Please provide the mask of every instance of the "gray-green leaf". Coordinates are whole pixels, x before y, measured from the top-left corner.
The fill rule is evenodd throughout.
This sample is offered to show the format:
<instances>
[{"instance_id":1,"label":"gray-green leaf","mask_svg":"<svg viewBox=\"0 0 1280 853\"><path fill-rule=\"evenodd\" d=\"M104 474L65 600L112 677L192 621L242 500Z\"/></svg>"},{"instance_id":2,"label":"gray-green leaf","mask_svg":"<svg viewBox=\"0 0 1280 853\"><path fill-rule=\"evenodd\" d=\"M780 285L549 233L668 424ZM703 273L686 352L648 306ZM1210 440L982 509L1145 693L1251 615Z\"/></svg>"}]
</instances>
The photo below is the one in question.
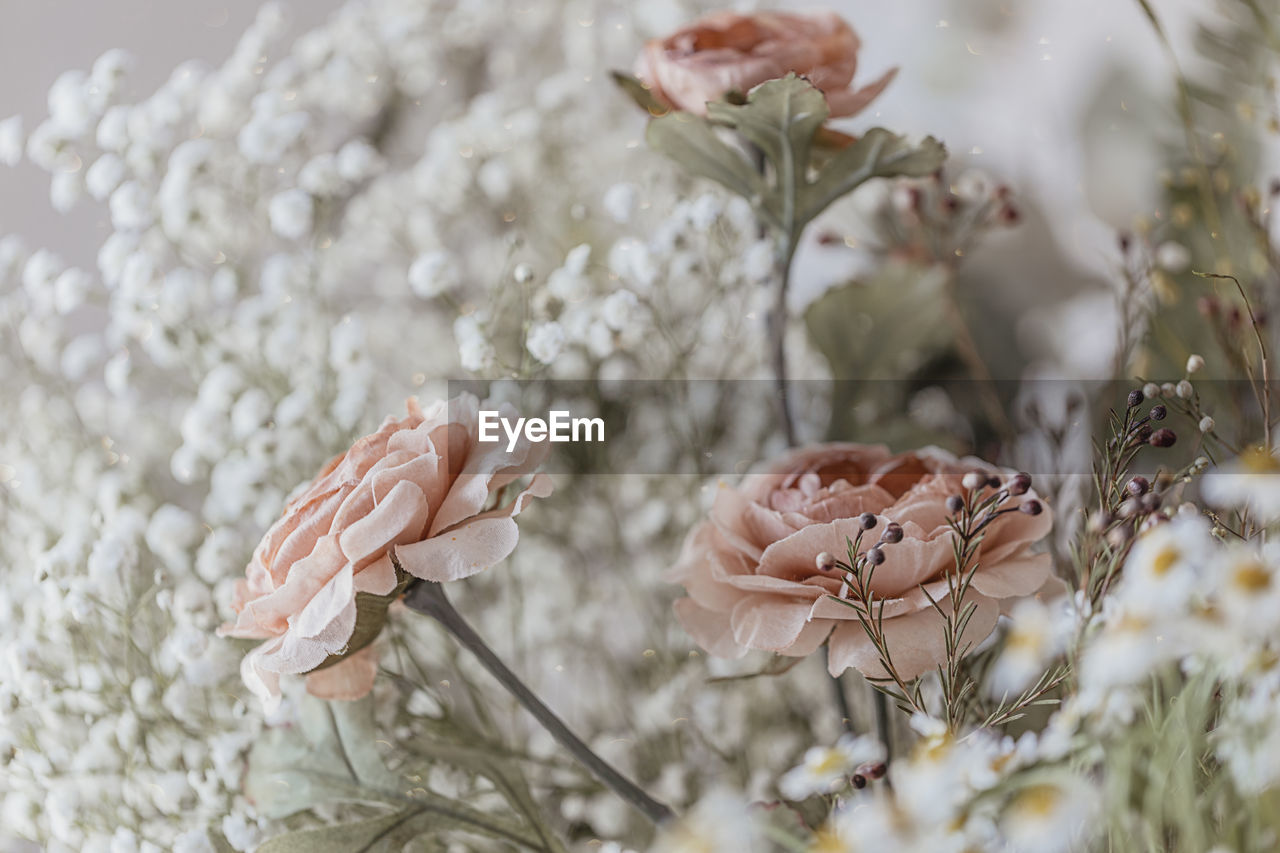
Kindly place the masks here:
<instances>
[{"instance_id":1,"label":"gray-green leaf","mask_svg":"<svg viewBox=\"0 0 1280 853\"><path fill-rule=\"evenodd\" d=\"M655 96L650 87L633 75L616 70L611 72L612 77L617 85L638 105L654 116L661 116L671 112L670 107Z\"/></svg>"},{"instance_id":2,"label":"gray-green leaf","mask_svg":"<svg viewBox=\"0 0 1280 853\"><path fill-rule=\"evenodd\" d=\"M258 848L259 853L390 853L401 850L411 841L427 835L436 836L446 832L461 832L502 840L533 849L544 849L541 839L519 826L503 818L484 814L459 803L433 797L429 802L410 805L397 812L369 819L292 832L271 838Z\"/></svg>"},{"instance_id":3,"label":"gray-green leaf","mask_svg":"<svg viewBox=\"0 0 1280 853\"><path fill-rule=\"evenodd\" d=\"M402 785L396 775L387 769L376 749L377 734L373 723L371 700L326 702L306 696L300 709L299 726L270 729L256 742L250 754L245 790L260 814L270 818L281 818L326 802L337 800L376 802L394 801L400 796Z\"/></svg>"},{"instance_id":4,"label":"gray-green leaf","mask_svg":"<svg viewBox=\"0 0 1280 853\"><path fill-rule=\"evenodd\" d=\"M918 145L913 145L905 138L882 128L874 128L830 160L819 173L814 181L802 189L799 203L801 222L809 222L836 200L852 191L869 179L877 177L922 176L929 175L941 167L946 157L945 146L930 135Z\"/></svg>"},{"instance_id":5,"label":"gray-green leaf","mask_svg":"<svg viewBox=\"0 0 1280 853\"><path fill-rule=\"evenodd\" d=\"M780 190L785 191L788 184L795 188L806 182L814 137L829 115L829 107L821 91L793 73L786 77L761 84L749 93L746 104L734 105L724 102L708 103L708 117L714 122L735 128L759 148L774 165Z\"/></svg>"},{"instance_id":6,"label":"gray-green leaf","mask_svg":"<svg viewBox=\"0 0 1280 853\"><path fill-rule=\"evenodd\" d=\"M654 149L670 157L692 173L718 182L737 194L754 201L762 197L765 187L760 175L749 166L742 155L719 138L710 122L703 117L684 112L673 112L650 121L646 133L647 143Z\"/></svg>"}]
</instances>

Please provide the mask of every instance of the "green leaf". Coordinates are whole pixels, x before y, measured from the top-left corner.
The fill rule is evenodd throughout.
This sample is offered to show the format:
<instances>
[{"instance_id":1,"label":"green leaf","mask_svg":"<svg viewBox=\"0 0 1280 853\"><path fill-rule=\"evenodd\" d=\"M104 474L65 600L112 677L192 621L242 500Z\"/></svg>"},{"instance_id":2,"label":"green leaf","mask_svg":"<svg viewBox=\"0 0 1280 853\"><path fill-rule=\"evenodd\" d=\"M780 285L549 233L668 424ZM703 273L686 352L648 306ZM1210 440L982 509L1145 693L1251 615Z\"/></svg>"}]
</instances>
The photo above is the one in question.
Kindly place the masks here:
<instances>
[{"instance_id":1,"label":"green leaf","mask_svg":"<svg viewBox=\"0 0 1280 853\"><path fill-rule=\"evenodd\" d=\"M500 840L531 849L546 849L541 838L506 819L482 813L458 802L432 796L428 800L408 805L396 812L379 817L292 832L269 839L258 848L259 853L389 853L401 850L410 842L423 837L460 832Z\"/></svg>"},{"instance_id":2,"label":"green leaf","mask_svg":"<svg viewBox=\"0 0 1280 853\"><path fill-rule=\"evenodd\" d=\"M244 792L253 801L258 812L268 818L280 818L335 800L374 802L394 801L401 797L403 785L397 776L387 769L377 751L371 698L354 702L337 701L329 702L306 696L300 709L300 723L296 726L269 729L255 744L250 754Z\"/></svg>"},{"instance_id":3,"label":"green leaf","mask_svg":"<svg viewBox=\"0 0 1280 853\"><path fill-rule=\"evenodd\" d=\"M615 82L634 102L653 116L661 116L671 112L671 108L655 96L651 88L638 78L625 72L615 70L610 73Z\"/></svg>"},{"instance_id":4,"label":"green leaf","mask_svg":"<svg viewBox=\"0 0 1280 853\"><path fill-rule=\"evenodd\" d=\"M418 833L417 822L423 814L407 811L372 819L292 832L269 839L258 848L259 853L354 853L399 850Z\"/></svg>"},{"instance_id":5,"label":"green leaf","mask_svg":"<svg viewBox=\"0 0 1280 853\"><path fill-rule=\"evenodd\" d=\"M799 219L803 224L811 221L836 200L852 191L869 179L877 177L920 176L929 175L941 167L946 157L945 147L933 137L928 137L918 145L912 145L905 138L882 128L874 128L830 160L821 170L814 181L801 190Z\"/></svg>"},{"instance_id":6,"label":"green leaf","mask_svg":"<svg viewBox=\"0 0 1280 853\"><path fill-rule=\"evenodd\" d=\"M903 263L887 265L867 282L854 282L828 290L807 308L804 319L810 342L828 361L833 379L832 422L829 438L846 438L864 431L853 422L854 406L874 406L886 413L901 412L903 384L900 380L912 363L919 365L946 348L950 339L942 290L946 277L937 271ZM876 438L886 440L891 437L884 433ZM898 426L911 427L909 420Z\"/></svg>"},{"instance_id":7,"label":"green leaf","mask_svg":"<svg viewBox=\"0 0 1280 853\"><path fill-rule=\"evenodd\" d=\"M708 116L711 121L736 129L759 149L774 166L773 213L782 222L784 229L803 227L804 222L798 222L794 201L801 187L805 186L815 137L829 115L829 107L821 91L793 73L786 77L766 82L751 91L744 105L734 105L723 101L708 103Z\"/></svg>"},{"instance_id":8,"label":"green leaf","mask_svg":"<svg viewBox=\"0 0 1280 853\"><path fill-rule=\"evenodd\" d=\"M408 777L388 770L379 753L370 697L356 702L324 701L308 697L301 704L299 725L268 730L251 751L244 791L262 817L280 819L328 802L368 803L393 812L357 822L300 831L272 839L260 849L270 853L344 851L392 851L425 834L460 831L497 838L536 849L560 850L558 843L504 815L489 815L423 788L421 777Z\"/></svg>"},{"instance_id":9,"label":"green leaf","mask_svg":"<svg viewBox=\"0 0 1280 853\"><path fill-rule=\"evenodd\" d=\"M781 169L789 162L795 164L798 179L805 176L815 135L829 116L829 108L822 92L794 74L764 83L752 90L742 106L721 101L708 103L708 116L711 121L735 128L761 149L776 168Z\"/></svg>"},{"instance_id":10,"label":"green leaf","mask_svg":"<svg viewBox=\"0 0 1280 853\"><path fill-rule=\"evenodd\" d=\"M646 133L647 143L655 150L668 156L692 173L715 181L754 203L758 202L766 189L759 174L749 166L741 154L724 142L716 135L713 125L703 117L684 112L673 112L650 121Z\"/></svg>"}]
</instances>

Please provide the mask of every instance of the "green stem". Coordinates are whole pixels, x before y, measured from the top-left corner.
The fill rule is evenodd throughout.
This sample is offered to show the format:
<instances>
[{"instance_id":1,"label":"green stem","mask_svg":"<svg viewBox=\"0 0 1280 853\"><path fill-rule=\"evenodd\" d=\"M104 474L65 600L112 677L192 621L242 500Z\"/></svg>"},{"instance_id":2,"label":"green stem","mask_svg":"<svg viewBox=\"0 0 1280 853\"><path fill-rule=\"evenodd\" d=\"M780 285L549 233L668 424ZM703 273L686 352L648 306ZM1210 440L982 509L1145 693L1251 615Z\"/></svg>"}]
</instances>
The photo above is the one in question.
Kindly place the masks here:
<instances>
[{"instance_id":1,"label":"green stem","mask_svg":"<svg viewBox=\"0 0 1280 853\"><path fill-rule=\"evenodd\" d=\"M465 648L474 655L496 680L524 706L552 736L602 783L656 824L663 824L675 816L670 807L654 799L597 755L568 728L566 724L527 687L492 650L449 601L442 584L428 581L417 581L409 589L404 600L409 609L434 618Z\"/></svg>"},{"instance_id":2,"label":"green stem","mask_svg":"<svg viewBox=\"0 0 1280 853\"><path fill-rule=\"evenodd\" d=\"M786 442L789 447L797 445L797 437L790 402L786 347L785 343L788 315L787 301L789 288L791 266L797 242L789 236L784 237L785 243L781 245L777 265L778 278L774 306L769 325L773 369L780 408L780 413Z\"/></svg>"}]
</instances>

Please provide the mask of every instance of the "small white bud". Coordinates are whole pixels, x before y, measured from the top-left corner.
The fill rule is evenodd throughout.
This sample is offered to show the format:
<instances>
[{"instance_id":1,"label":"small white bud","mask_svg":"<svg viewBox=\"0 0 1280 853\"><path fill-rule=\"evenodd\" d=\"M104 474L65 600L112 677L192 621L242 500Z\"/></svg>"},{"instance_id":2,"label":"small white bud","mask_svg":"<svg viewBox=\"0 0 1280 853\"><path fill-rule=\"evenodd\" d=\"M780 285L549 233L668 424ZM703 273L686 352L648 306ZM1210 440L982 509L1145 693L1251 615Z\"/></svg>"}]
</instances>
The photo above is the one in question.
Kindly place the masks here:
<instances>
[{"instance_id":1,"label":"small white bud","mask_svg":"<svg viewBox=\"0 0 1280 853\"><path fill-rule=\"evenodd\" d=\"M628 223L633 215L637 204L638 192L634 185L627 183L620 183L612 186L603 196L602 205L605 211L616 223Z\"/></svg>"},{"instance_id":2,"label":"small white bud","mask_svg":"<svg viewBox=\"0 0 1280 853\"><path fill-rule=\"evenodd\" d=\"M1182 272L1189 266L1191 259L1190 251L1181 244L1170 241L1161 244L1155 251L1155 259L1158 266L1167 271L1175 274Z\"/></svg>"},{"instance_id":3,"label":"small white bud","mask_svg":"<svg viewBox=\"0 0 1280 853\"><path fill-rule=\"evenodd\" d=\"M1193 354L1188 357L1186 365L1186 373L1189 375L1194 374L1204 368L1205 364L1203 357L1198 354Z\"/></svg>"},{"instance_id":4,"label":"small white bud","mask_svg":"<svg viewBox=\"0 0 1280 853\"><path fill-rule=\"evenodd\" d=\"M987 482L987 476L981 472L975 471L970 471L963 476L962 481L962 487L967 490L973 490L978 488Z\"/></svg>"},{"instance_id":5,"label":"small white bud","mask_svg":"<svg viewBox=\"0 0 1280 853\"><path fill-rule=\"evenodd\" d=\"M303 190L294 188L283 191L274 196L269 203L268 212L271 228L276 234L287 239L300 239L311 232L314 216L314 204L311 195Z\"/></svg>"},{"instance_id":6,"label":"small white bud","mask_svg":"<svg viewBox=\"0 0 1280 853\"><path fill-rule=\"evenodd\" d=\"M1184 379L1177 383L1176 392L1179 397L1185 399L1189 399L1193 396L1194 392L1193 386L1189 381Z\"/></svg>"},{"instance_id":7,"label":"small white bud","mask_svg":"<svg viewBox=\"0 0 1280 853\"><path fill-rule=\"evenodd\" d=\"M516 265L513 271L513 278L517 283L524 284L533 280L534 273L530 265L523 263Z\"/></svg>"},{"instance_id":8,"label":"small white bud","mask_svg":"<svg viewBox=\"0 0 1280 853\"><path fill-rule=\"evenodd\" d=\"M827 572L832 570L836 564L836 558L829 552L824 551L818 554L815 561L816 568L820 571Z\"/></svg>"},{"instance_id":9,"label":"small white bud","mask_svg":"<svg viewBox=\"0 0 1280 853\"><path fill-rule=\"evenodd\" d=\"M410 266L407 275L411 289L420 298L431 299L460 285L460 278L455 264L449 255L442 251L433 251L420 254Z\"/></svg>"},{"instance_id":10,"label":"small white bud","mask_svg":"<svg viewBox=\"0 0 1280 853\"><path fill-rule=\"evenodd\" d=\"M16 166L20 161L22 156L24 140L22 118L18 114L0 121L0 164L8 166Z\"/></svg>"},{"instance_id":11,"label":"small white bud","mask_svg":"<svg viewBox=\"0 0 1280 853\"><path fill-rule=\"evenodd\" d=\"M536 359L545 364L551 364L561 352L566 342L566 335L562 326L558 322L550 321L535 325L529 332L526 343L529 353Z\"/></svg>"},{"instance_id":12,"label":"small white bud","mask_svg":"<svg viewBox=\"0 0 1280 853\"><path fill-rule=\"evenodd\" d=\"M1144 396L1149 399L1160 398L1162 390L1160 386L1153 382L1149 382L1144 385L1142 389Z\"/></svg>"},{"instance_id":13,"label":"small white bud","mask_svg":"<svg viewBox=\"0 0 1280 853\"><path fill-rule=\"evenodd\" d=\"M1215 428L1215 422L1213 418L1209 416L1204 416L1199 423L1199 428L1202 433L1209 433Z\"/></svg>"}]
</instances>

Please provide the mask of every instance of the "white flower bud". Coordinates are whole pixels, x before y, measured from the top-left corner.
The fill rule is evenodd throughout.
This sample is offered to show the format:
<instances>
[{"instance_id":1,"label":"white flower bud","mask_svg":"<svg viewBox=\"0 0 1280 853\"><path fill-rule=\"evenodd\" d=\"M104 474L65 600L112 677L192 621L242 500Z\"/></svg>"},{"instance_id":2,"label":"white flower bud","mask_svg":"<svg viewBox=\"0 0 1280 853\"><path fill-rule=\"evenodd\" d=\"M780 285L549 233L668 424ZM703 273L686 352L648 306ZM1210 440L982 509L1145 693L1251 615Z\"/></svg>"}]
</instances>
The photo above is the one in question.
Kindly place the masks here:
<instances>
[{"instance_id":1,"label":"white flower bud","mask_svg":"<svg viewBox=\"0 0 1280 853\"><path fill-rule=\"evenodd\" d=\"M987 482L987 476L981 472L975 471L970 471L963 476L962 481L962 487L967 490L973 490L978 488Z\"/></svg>"},{"instance_id":2,"label":"white flower bud","mask_svg":"<svg viewBox=\"0 0 1280 853\"><path fill-rule=\"evenodd\" d=\"M1157 383L1149 382L1143 386L1142 390L1145 398L1150 399L1155 399L1161 397L1162 389Z\"/></svg>"},{"instance_id":3,"label":"white flower bud","mask_svg":"<svg viewBox=\"0 0 1280 853\"><path fill-rule=\"evenodd\" d=\"M1209 433L1215 428L1215 422L1213 418L1209 416L1204 416L1199 423L1199 428L1202 433Z\"/></svg>"},{"instance_id":4,"label":"white flower bud","mask_svg":"<svg viewBox=\"0 0 1280 853\"><path fill-rule=\"evenodd\" d=\"M1204 368L1205 364L1203 357L1198 354L1193 354L1188 357L1186 365L1186 370L1187 374L1194 374Z\"/></svg>"},{"instance_id":5,"label":"white flower bud","mask_svg":"<svg viewBox=\"0 0 1280 853\"><path fill-rule=\"evenodd\" d=\"M151 209L153 199L151 194L140 182L131 180L120 185L110 196L109 205L113 227L121 231L135 231L144 229L151 224L153 217Z\"/></svg>"},{"instance_id":6,"label":"white flower bud","mask_svg":"<svg viewBox=\"0 0 1280 853\"><path fill-rule=\"evenodd\" d=\"M22 119L20 115L14 115L0 122L0 164L13 167L20 162L24 145Z\"/></svg>"},{"instance_id":7,"label":"white flower bud","mask_svg":"<svg viewBox=\"0 0 1280 853\"><path fill-rule=\"evenodd\" d=\"M561 352L566 340L565 329L558 322L544 322L533 327L528 334L526 345L530 354L539 361L545 364L551 364Z\"/></svg>"},{"instance_id":8,"label":"white flower bud","mask_svg":"<svg viewBox=\"0 0 1280 853\"><path fill-rule=\"evenodd\" d=\"M96 200L102 201L108 198L124 179L126 174L125 164L118 155L108 152L97 158L87 170L85 176L85 185L90 196Z\"/></svg>"},{"instance_id":9,"label":"white flower bud","mask_svg":"<svg viewBox=\"0 0 1280 853\"><path fill-rule=\"evenodd\" d=\"M1189 399L1193 396L1194 392L1193 386L1189 381L1184 379L1178 382L1176 386L1176 392L1178 397L1185 399Z\"/></svg>"},{"instance_id":10,"label":"white flower bud","mask_svg":"<svg viewBox=\"0 0 1280 853\"><path fill-rule=\"evenodd\" d=\"M588 244L580 244L574 248L567 254L563 267L568 273L575 276L579 276L583 274L590 259L591 251L591 246Z\"/></svg>"},{"instance_id":11,"label":"white flower bud","mask_svg":"<svg viewBox=\"0 0 1280 853\"><path fill-rule=\"evenodd\" d=\"M1168 272L1179 273L1183 271L1189 266L1191 259L1190 251L1180 243L1170 241L1161 244L1155 251L1155 260L1157 265Z\"/></svg>"},{"instance_id":12,"label":"white flower bud","mask_svg":"<svg viewBox=\"0 0 1280 853\"><path fill-rule=\"evenodd\" d=\"M638 305L638 300L634 293L626 289L616 291L606 298L601 305L601 317L607 326L617 331L621 331L632 324L635 312Z\"/></svg>"},{"instance_id":13,"label":"white flower bud","mask_svg":"<svg viewBox=\"0 0 1280 853\"><path fill-rule=\"evenodd\" d=\"M82 304L91 286L92 280L88 273L81 269L73 267L62 272L54 281L54 307L61 315L71 312Z\"/></svg>"},{"instance_id":14,"label":"white flower bud","mask_svg":"<svg viewBox=\"0 0 1280 853\"><path fill-rule=\"evenodd\" d=\"M413 293L423 299L431 299L457 287L461 283L456 264L447 252L441 251L433 251L419 255L408 269L408 280Z\"/></svg>"},{"instance_id":15,"label":"white flower bud","mask_svg":"<svg viewBox=\"0 0 1280 853\"><path fill-rule=\"evenodd\" d=\"M620 183L612 186L605 193L602 200L602 204L605 211L615 222L622 224L629 222L634 214L638 194L635 186L629 183Z\"/></svg>"},{"instance_id":16,"label":"white flower bud","mask_svg":"<svg viewBox=\"0 0 1280 853\"><path fill-rule=\"evenodd\" d=\"M272 230L278 235L287 239L299 239L309 234L312 228L314 215L314 204L311 195L302 189L294 188L279 193L271 199L268 210Z\"/></svg>"}]
</instances>

